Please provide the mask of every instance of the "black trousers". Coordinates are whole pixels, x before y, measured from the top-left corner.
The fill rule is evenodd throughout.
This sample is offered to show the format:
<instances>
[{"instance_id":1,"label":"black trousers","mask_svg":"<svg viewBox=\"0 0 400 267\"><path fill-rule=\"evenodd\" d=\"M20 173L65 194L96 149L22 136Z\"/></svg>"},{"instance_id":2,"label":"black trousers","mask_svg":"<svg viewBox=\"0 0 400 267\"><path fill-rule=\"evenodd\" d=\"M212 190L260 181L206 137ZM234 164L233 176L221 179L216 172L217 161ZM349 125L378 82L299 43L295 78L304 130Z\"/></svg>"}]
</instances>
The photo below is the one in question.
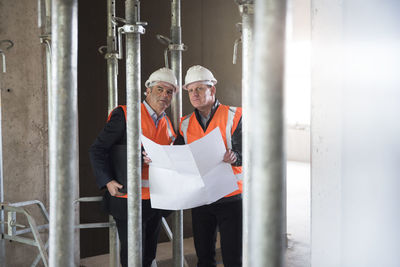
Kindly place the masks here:
<instances>
[{"instance_id":1,"label":"black trousers","mask_svg":"<svg viewBox=\"0 0 400 267\"><path fill-rule=\"evenodd\" d=\"M216 247L217 226L220 233L221 249L224 267L242 267L242 199L237 200L206 205L192 209L192 222L195 248L198 259L197 267L216 267L215 253Z\"/></svg>"},{"instance_id":2,"label":"black trousers","mask_svg":"<svg viewBox=\"0 0 400 267\"><path fill-rule=\"evenodd\" d=\"M142 267L150 267L154 258L155 260L158 238L161 226L162 211L157 209L152 209L151 207L150 200L142 200ZM117 227L121 246L120 247L120 260L123 267L128 267L128 246L127 219L122 219L114 217Z\"/></svg>"}]
</instances>

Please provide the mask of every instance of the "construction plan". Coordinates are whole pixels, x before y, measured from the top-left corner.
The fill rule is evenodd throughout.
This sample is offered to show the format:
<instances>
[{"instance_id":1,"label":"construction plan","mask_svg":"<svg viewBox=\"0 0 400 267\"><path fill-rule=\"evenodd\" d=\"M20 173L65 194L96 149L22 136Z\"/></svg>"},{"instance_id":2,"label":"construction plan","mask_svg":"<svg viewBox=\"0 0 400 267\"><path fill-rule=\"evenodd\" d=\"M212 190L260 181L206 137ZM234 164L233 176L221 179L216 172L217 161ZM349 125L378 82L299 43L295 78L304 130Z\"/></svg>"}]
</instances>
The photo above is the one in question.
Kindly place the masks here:
<instances>
[{"instance_id":1,"label":"construction plan","mask_svg":"<svg viewBox=\"0 0 400 267\"><path fill-rule=\"evenodd\" d=\"M204 137L189 144L172 146L164 145L159 145L142 135L141 140L145 150L152 161L149 165L149 181L151 204L153 208L172 210L188 209L211 203L238 189L236 176L234 174L230 164L222 161L226 150L219 128L218 127Z\"/></svg>"}]
</instances>

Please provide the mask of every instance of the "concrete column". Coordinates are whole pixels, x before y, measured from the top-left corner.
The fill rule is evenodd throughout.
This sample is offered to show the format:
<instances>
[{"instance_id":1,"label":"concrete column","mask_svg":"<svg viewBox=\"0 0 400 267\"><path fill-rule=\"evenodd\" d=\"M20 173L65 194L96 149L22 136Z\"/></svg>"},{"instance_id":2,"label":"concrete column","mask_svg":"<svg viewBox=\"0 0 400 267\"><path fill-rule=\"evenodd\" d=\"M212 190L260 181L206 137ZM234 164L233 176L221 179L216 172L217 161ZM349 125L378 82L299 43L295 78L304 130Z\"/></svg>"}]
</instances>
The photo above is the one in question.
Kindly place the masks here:
<instances>
[{"instance_id":1,"label":"concrete column","mask_svg":"<svg viewBox=\"0 0 400 267\"><path fill-rule=\"evenodd\" d=\"M7 65L7 73L1 73L2 66L0 69L0 80L2 120L1 119L3 150L4 201L13 202L37 199L48 205L47 145L47 106L45 80L44 50L39 41L40 32L38 28L37 1L27 0L16 1L4 0L0 3L0 40L9 39L14 42L14 48L5 51ZM25 266L28 262L32 262L38 253L37 248L23 245L13 242L6 242L5 246L6 254L6 262L3 266ZM39 212L32 211L32 215L41 223L43 218Z\"/></svg>"}]
</instances>

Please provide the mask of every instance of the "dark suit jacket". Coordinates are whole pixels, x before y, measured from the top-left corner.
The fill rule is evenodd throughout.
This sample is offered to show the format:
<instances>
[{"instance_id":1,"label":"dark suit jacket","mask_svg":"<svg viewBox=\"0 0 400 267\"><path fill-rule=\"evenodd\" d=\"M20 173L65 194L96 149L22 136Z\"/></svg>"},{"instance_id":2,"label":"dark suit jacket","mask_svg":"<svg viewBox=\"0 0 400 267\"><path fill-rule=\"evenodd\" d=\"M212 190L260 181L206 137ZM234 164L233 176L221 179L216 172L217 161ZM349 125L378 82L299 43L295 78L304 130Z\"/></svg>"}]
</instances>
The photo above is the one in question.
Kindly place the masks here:
<instances>
[{"instance_id":1,"label":"dark suit jacket","mask_svg":"<svg viewBox=\"0 0 400 267\"><path fill-rule=\"evenodd\" d=\"M119 107L113 110L110 120L106 124L102 131L99 134L89 150L90 160L95 174L97 186L101 189L105 188L107 183L114 179L117 179L111 157L111 151L117 146L126 146L127 141L126 132L126 122L123 109ZM103 203L105 210L116 218L121 219L126 219L127 215L127 201L123 198L112 197L106 189L103 199ZM126 160L126 153L125 155L125 162Z\"/></svg>"}]
</instances>

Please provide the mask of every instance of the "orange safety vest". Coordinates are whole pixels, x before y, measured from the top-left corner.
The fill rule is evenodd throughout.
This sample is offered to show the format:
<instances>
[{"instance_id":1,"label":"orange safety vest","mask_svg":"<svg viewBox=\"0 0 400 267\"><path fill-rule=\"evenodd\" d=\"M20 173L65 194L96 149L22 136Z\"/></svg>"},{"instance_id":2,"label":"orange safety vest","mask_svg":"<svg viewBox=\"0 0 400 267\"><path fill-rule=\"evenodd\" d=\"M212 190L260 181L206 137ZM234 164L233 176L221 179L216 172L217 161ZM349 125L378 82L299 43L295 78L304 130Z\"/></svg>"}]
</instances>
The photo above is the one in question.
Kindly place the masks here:
<instances>
[{"instance_id":1,"label":"orange safety vest","mask_svg":"<svg viewBox=\"0 0 400 267\"><path fill-rule=\"evenodd\" d=\"M158 122L158 126L156 126L147 109L143 103L141 103L141 122L142 134L151 140L161 145L169 145L175 140L176 136L172 126L171 122L167 116L165 116ZM142 170L142 199L150 199L149 184L149 165L143 163ZM127 110L126 105L117 106L123 109L125 116L125 120L127 117ZM119 197L123 198L127 198L127 194ZM107 119L110 120L112 111Z\"/></svg>"},{"instance_id":2,"label":"orange safety vest","mask_svg":"<svg viewBox=\"0 0 400 267\"><path fill-rule=\"evenodd\" d=\"M231 138L236 129L242 115L242 108L238 107L232 107L220 104L217 109L208 126L205 132L202 127L198 121L194 112L192 114L185 116L181 119L180 128L180 132L184 139L186 144L191 143L203 137L209 133L217 127L219 127L221 134L225 144L225 147L231 149L232 147ZM242 193L242 180L238 177L238 185L239 189L225 196L226 197L237 195ZM240 178L242 171L242 166L231 166L235 175Z\"/></svg>"}]
</instances>

